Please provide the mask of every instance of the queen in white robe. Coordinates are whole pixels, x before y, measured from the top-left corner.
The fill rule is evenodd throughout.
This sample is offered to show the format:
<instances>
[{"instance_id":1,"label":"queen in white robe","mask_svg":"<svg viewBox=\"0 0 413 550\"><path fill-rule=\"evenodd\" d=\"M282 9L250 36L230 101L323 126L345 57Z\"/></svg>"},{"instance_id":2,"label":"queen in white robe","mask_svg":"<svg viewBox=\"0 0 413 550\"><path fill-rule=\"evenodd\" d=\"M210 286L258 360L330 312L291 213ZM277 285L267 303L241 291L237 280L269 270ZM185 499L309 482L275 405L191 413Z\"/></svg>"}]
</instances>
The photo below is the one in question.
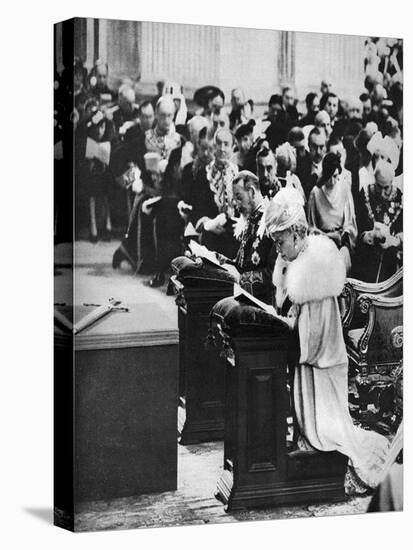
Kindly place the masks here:
<instances>
[{"instance_id":1,"label":"queen in white robe","mask_svg":"<svg viewBox=\"0 0 413 550\"><path fill-rule=\"evenodd\" d=\"M291 304L287 317L290 327L299 329L300 357L294 373L294 407L300 431L298 442L300 448L322 451L338 451L349 457L349 474L357 481L356 486L364 490L368 487L373 488L380 482L383 467L389 446L387 439L374 431L366 431L354 425L348 409L348 363L337 297L342 291L345 280L345 265L337 248L331 240L323 235L307 236L307 224L300 196L292 190L283 189L274 197L267 210L265 219L267 230L275 241L279 252L274 271L273 281L276 288L276 304L279 311L285 311L286 302Z\"/></svg>"}]
</instances>

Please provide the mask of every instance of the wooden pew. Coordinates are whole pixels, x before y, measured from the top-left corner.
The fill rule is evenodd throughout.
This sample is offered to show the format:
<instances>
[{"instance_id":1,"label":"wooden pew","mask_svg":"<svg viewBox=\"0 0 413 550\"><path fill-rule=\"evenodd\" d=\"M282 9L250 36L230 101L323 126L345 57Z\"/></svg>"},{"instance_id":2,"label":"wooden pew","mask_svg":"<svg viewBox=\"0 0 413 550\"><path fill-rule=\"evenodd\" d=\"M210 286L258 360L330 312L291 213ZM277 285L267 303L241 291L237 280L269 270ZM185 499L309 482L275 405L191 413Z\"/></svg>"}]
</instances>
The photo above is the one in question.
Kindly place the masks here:
<instances>
[{"instance_id":1,"label":"wooden pew","mask_svg":"<svg viewBox=\"0 0 413 550\"><path fill-rule=\"evenodd\" d=\"M180 399L179 418L180 444L188 444L222 439L224 435L224 375L223 360L217 357L213 351L206 349L205 344L208 332L209 314L214 304L223 298L232 295L234 280L226 271L215 268L201 261L195 262L185 257L178 257L171 263L175 274L171 279L171 286L175 295L178 309L179 345L179 391Z\"/></svg>"},{"instance_id":2,"label":"wooden pew","mask_svg":"<svg viewBox=\"0 0 413 550\"><path fill-rule=\"evenodd\" d=\"M289 451L286 434L289 409L289 396L287 386L287 357L290 332L277 319L257 308L240 303L232 298L226 298L214 306L211 316L211 333L218 353L226 359L225 371L226 379L224 460L224 471L217 485L217 498L223 502L227 511L245 508L327 501L331 502L345 500L344 479L348 458L337 452L324 453L320 452Z\"/></svg>"}]
</instances>

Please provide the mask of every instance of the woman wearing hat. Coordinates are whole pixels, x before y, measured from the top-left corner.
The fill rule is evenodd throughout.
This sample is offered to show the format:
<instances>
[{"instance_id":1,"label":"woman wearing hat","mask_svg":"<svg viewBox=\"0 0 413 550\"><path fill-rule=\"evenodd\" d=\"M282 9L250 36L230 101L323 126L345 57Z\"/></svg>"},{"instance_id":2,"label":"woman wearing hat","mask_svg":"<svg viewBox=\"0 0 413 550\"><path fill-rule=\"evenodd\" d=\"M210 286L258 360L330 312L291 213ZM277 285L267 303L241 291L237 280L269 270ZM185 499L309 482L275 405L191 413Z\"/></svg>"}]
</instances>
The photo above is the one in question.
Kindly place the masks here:
<instances>
[{"instance_id":1,"label":"woman wearing hat","mask_svg":"<svg viewBox=\"0 0 413 550\"><path fill-rule=\"evenodd\" d=\"M275 152L275 156L277 168L277 179L283 187L294 187L302 196L305 202L305 194L299 179L295 172L297 165L297 156L295 148L287 141L278 147Z\"/></svg>"},{"instance_id":2,"label":"woman wearing hat","mask_svg":"<svg viewBox=\"0 0 413 550\"><path fill-rule=\"evenodd\" d=\"M308 219L310 226L320 231L329 237L336 245L342 255L346 265L346 270L348 274L351 267L351 257L354 251L357 235L356 217L350 183L342 178L342 168L339 156L332 152L326 154L322 162L322 174L318 185L314 186L310 194L308 205Z\"/></svg>"},{"instance_id":3,"label":"woman wearing hat","mask_svg":"<svg viewBox=\"0 0 413 550\"><path fill-rule=\"evenodd\" d=\"M353 276L367 282L379 282L387 279L396 272L402 263L403 233L403 213L402 192L394 184L395 170L392 164L380 158L377 162L374 173L375 183L360 191L360 207L358 217L359 234L354 261L354 267Z\"/></svg>"},{"instance_id":4,"label":"woman wearing hat","mask_svg":"<svg viewBox=\"0 0 413 550\"><path fill-rule=\"evenodd\" d=\"M337 299L343 288L346 276L344 263L337 248L332 240L323 235L309 235L302 198L296 190L287 188L279 191L269 204L265 217L267 231L275 242L278 254L273 277L273 282L276 288L276 303L278 311L287 319L290 327L298 329L299 343L299 359L294 371L294 407L299 429L298 446L302 449L324 451L338 451L350 458L347 479L347 489L365 491L367 487L376 487L388 448L388 441L378 433L365 431L353 425L348 406L348 388L347 381L348 361L344 342L339 308Z\"/></svg>"},{"instance_id":5,"label":"woman wearing hat","mask_svg":"<svg viewBox=\"0 0 413 550\"><path fill-rule=\"evenodd\" d=\"M236 163L240 170L247 170L255 174L256 172L256 147L254 147L254 133L255 121L252 119L246 123L239 125L235 132L235 137L238 150L233 157L233 161Z\"/></svg>"}]
</instances>

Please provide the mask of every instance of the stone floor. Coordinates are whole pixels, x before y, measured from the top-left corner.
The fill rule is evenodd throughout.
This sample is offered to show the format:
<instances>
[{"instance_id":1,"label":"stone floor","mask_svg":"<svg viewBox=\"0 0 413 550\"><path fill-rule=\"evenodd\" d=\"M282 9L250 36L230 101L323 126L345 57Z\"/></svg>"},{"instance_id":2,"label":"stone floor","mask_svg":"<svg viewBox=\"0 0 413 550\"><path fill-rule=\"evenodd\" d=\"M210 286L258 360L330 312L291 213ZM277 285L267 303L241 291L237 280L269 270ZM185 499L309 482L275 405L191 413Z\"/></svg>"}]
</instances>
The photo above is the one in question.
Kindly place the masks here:
<instances>
[{"instance_id":1,"label":"stone floor","mask_svg":"<svg viewBox=\"0 0 413 550\"><path fill-rule=\"evenodd\" d=\"M86 531L124 529L226 523L257 520L280 519L356 514L365 513L371 498L367 496L358 496L339 503L324 503L313 505L288 506L226 513L223 505L214 496L217 481L222 471L223 455L223 442L213 442L196 445L178 446L178 491L118 499L109 501L98 501L83 503L76 510L75 527L77 531Z\"/></svg>"}]
</instances>

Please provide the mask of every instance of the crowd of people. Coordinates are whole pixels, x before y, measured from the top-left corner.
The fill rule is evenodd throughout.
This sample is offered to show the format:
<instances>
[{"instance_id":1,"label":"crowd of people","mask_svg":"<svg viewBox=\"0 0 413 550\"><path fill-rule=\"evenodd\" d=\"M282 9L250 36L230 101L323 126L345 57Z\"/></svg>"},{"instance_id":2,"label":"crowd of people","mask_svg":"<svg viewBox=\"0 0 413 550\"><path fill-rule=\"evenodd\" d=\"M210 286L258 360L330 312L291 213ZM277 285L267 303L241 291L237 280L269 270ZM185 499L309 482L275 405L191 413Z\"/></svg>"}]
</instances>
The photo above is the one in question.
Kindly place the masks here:
<instances>
[{"instance_id":1,"label":"crowd of people","mask_svg":"<svg viewBox=\"0 0 413 550\"><path fill-rule=\"evenodd\" d=\"M205 245L243 288L266 303L273 303L280 318L299 334L299 343L293 383L295 414L300 429L301 447L326 451L338 450L348 456L358 490L376 486L388 452L388 441L381 435L355 427L349 414L347 383L348 363L337 299L348 275L371 283L388 279L403 263L403 125L402 50L400 41L366 40L365 81L358 98L340 99L330 78L322 80L319 92L309 92L305 98L306 112L301 113L293 87L288 86L270 97L264 117L254 115L256 107L240 87L232 89L229 110L225 105L225 94L216 86L206 86L196 91L193 101L200 107L191 113L188 109L181 85L166 81L155 100L138 102L132 81L123 82L116 94L108 88L108 66L98 60L89 75L78 57L68 72L57 76L55 111L55 157L58 177L59 163L65 156L65 135L74 136L76 200L87 204L91 242L111 238L112 224L111 189L122 194L129 221L120 246L114 252L112 265L115 270L129 264L136 273L151 274L150 286L163 286L171 260L183 253L191 239Z\"/></svg>"},{"instance_id":2,"label":"crowd of people","mask_svg":"<svg viewBox=\"0 0 413 550\"><path fill-rule=\"evenodd\" d=\"M113 256L113 268L121 268L125 261L138 273L152 274L151 285L162 286L171 260L182 252L189 239L195 239L228 259L238 269L240 281L263 281L262 267L271 272L276 256L262 227L263 211L281 188L294 187L303 198L310 232L325 234L333 241L345 262L347 274L366 281L381 281L393 274L402 263L403 173L403 124L402 49L400 41L366 39L365 80L358 97L344 99L339 97L330 78L322 80L319 92L309 92L305 98L305 112L300 112L301 104L290 86L271 96L264 116L255 116L255 103L246 97L242 88L232 89L229 109L225 104L225 94L216 86L205 86L195 92L194 101L197 107L189 112L181 84L165 82L153 100L139 101L133 81L125 79L116 93L108 87L109 66L98 59L89 74L79 57L55 79L55 156L57 177L65 148L64 137L66 128L74 129L76 211L79 219L87 219L90 241L111 240L112 218L117 212L113 197L117 196L128 220L124 238Z\"/></svg>"}]
</instances>

